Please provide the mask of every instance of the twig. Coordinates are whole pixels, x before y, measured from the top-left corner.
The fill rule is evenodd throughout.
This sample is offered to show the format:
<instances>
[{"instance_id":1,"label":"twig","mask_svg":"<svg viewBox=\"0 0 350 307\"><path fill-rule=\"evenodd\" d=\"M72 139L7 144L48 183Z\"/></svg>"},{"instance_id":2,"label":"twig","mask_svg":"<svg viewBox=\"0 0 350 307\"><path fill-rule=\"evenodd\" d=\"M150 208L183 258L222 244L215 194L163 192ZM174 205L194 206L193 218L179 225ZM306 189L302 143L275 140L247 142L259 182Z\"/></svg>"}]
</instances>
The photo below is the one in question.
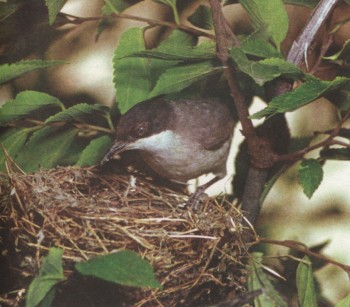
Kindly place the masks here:
<instances>
[{"instance_id":1,"label":"twig","mask_svg":"<svg viewBox=\"0 0 350 307\"><path fill-rule=\"evenodd\" d=\"M117 19L125 19L139 21L147 23L150 27L159 26L164 26L173 29L179 29L196 36L204 36L212 40L215 40L215 36L205 31L184 25L178 24L171 22L161 20L142 17L123 13L112 13L111 16ZM94 21L101 20L106 17L102 16L81 17L65 13L58 14L63 17L73 24L80 24L84 22Z\"/></svg>"},{"instance_id":2,"label":"twig","mask_svg":"<svg viewBox=\"0 0 350 307\"><path fill-rule=\"evenodd\" d=\"M322 260L332 264L341 268L349 274L350 274L350 266L344 264L330 258L321 254L311 251L308 247L303 244L303 243L291 240L283 240L283 241L265 238L259 237L261 238L258 238L256 243L265 243L277 245L284 246L303 253L311 257L314 257Z\"/></svg>"},{"instance_id":3,"label":"twig","mask_svg":"<svg viewBox=\"0 0 350 307\"><path fill-rule=\"evenodd\" d=\"M350 118L350 109L338 124L337 127L333 129L330 133L329 137L322 141L316 144L307 147L301 150L287 154L278 156L276 156L276 162L283 161L296 161L300 159L306 154L309 152L319 148L337 144L349 147L349 144L344 143L333 139L338 136L339 132L341 129L346 120Z\"/></svg>"}]
</instances>

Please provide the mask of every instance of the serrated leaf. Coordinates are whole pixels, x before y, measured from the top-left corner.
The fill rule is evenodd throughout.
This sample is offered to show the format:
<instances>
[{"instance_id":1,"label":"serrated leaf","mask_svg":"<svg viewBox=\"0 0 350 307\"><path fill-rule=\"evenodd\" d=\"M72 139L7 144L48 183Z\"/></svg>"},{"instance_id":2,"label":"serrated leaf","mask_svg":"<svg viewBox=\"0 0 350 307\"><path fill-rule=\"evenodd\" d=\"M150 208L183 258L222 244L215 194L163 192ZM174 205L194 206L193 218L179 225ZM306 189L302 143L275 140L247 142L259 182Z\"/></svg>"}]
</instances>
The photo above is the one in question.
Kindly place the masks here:
<instances>
[{"instance_id":1,"label":"serrated leaf","mask_svg":"<svg viewBox=\"0 0 350 307\"><path fill-rule=\"evenodd\" d=\"M298 5L307 7L311 9L315 8L319 1L320 0L284 0L284 2L285 4Z\"/></svg>"},{"instance_id":2,"label":"serrated leaf","mask_svg":"<svg viewBox=\"0 0 350 307\"><path fill-rule=\"evenodd\" d=\"M240 2L252 19L253 24L254 28L265 33L267 37L270 37L275 43L277 48L279 48L280 44L284 39L287 33L288 29L288 15L286 11L282 0L240 0Z\"/></svg>"},{"instance_id":3,"label":"serrated leaf","mask_svg":"<svg viewBox=\"0 0 350 307\"><path fill-rule=\"evenodd\" d=\"M250 61L240 48L232 48L230 52L232 58L237 65L240 71L241 71L252 77L257 84L261 85L278 77L283 75L287 78L296 79L300 79L304 74L298 67L291 63L287 62L280 58L270 58L258 61Z\"/></svg>"},{"instance_id":4,"label":"serrated leaf","mask_svg":"<svg viewBox=\"0 0 350 307\"><path fill-rule=\"evenodd\" d=\"M160 288L159 282L155 279L152 267L149 263L134 252L125 250L114 253L108 254L94 258L85 262L78 263L74 266L78 272L83 275L92 276L111 282L127 286L142 287Z\"/></svg>"},{"instance_id":5,"label":"serrated leaf","mask_svg":"<svg viewBox=\"0 0 350 307\"><path fill-rule=\"evenodd\" d=\"M204 5L200 5L192 15L188 17L188 19L194 26L209 30L213 30L213 23L212 19L211 10L210 8Z\"/></svg>"},{"instance_id":6,"label":"serrated leaf","mask_svg":"<svg viewBox=\"0 0 350 307\"><path fill-rule=\"evenodd\" d=\"M114 72L114 82L117 93L116 96L119 109L123 115L129 109L137 103L147 99L150 91L150 86L148 72L147 60L140 58L124 58L133 53L143 51L145 50L143 35L143 30L139 28L131 28L123 33L120 39L119 44L114 54L113 64Z\"/></svg>"},{"instance_id":7,"label":"serrated leaf","mask_svg":"<svg viewBox=\"0 0 350 307\"><path fill-rule=\"evenodd\" d=\"M93 139L90 143L83 151L77 163L78 166L82 166L86 165L90 166L98 164L106 153L111 147L113 143L113 138L109 136L105 135L97 138Z\"/></svg>"},{"instance_id":8,"label":"serrated leaf","mask_svg":"<svg viewBox=\"0 0 350 307\"><path fill-rule=\"evenodd\" d=\"M269 278L264 272L262 268L262 253L255 252L251 255L252 257L249 263L248 286L248 290L251 291L262 289L263 290L263 294L254 299L255 306L274 307L278 306L279 307L286 307L288 306L277 291L276 291Z\"/></svg>"},{"instance_id":9,"label":"serrated leaf","mask_svg":"<svg viewBox=\"0 0 350 307\"><path fill-rule=\"evenodd\" d=\"M335 306L336 307L346 307L350 306L350 292L346 297L339 301Z\"/></svg>"},{"instance_id":10,"label":"serrated leaf","mask_svg":"<svg viewBox=\"0 0 350 307\"><path fill-rule=\"evenodd\" d=\"M150 94L150 98L163 94L167 94L176 92L180 91L185 88L200 80L202 80L211 75L218 73L222 71L222 67L215 66L210 62L202 62L193 64L178 66L167 69L160 77L156 85Z\"/></svg>"},{"instance_id":11,"label":"serrated leaf","mask_svg":"<svg viewBox=\"0 0 350 307\"><path fill-rule=\"evenodd\" d=\"M62 111L54 115L53 115L46 119L45 124L46 124L59 121L67 122L76 121L85 117L90 116L96 116L99 114L104 114L108 113L109 109L108 107L102 105L96 104L94 104L80 103Z\"/></svg>"},{"instance_id":12,"label":"serrated leaf","mask_svg":"<svg viewBox=\"0 0 350 307\"><path fill-rule=\"evenodd\" d=\"M61 61L54 61L32 60L24 60L14 63L10 64L6 64L0 65L0 84L3 84L9 81L26 73L39 69L50 67L56 65L60 65L65 63L67 62Z\"/></svg>"},{"instance_id":13,"label":"serrated leaf","mask_svg":"<svg viewBox=\"0 0 350 307\"><path fill-rule=\"evenodd\" d=\"M316 78L310 79L294 90L281 95L271 100L271 101L266 108L256 113L251 116L252 119L257 119L261 118L278 113L282 113L296 110L297 109L312 102L318 98L332 91L339 90L350 86L350 79L343 77L338 77L332 81L322 81Z\"/></svg>"},{"instance_id":14,"label":"serrated leaf","mask_svg":"<svg viewBox=\"0 0 350 307\"><path fill-rule=\"evenodd\" d=\"M306 159L301 162L299 169L299 182L303 189L305 195L309 198L311 198L314 193L317 189L321 183L323 178L323 169L320 163L315 159Z\"/></svg>"},{"instance_id":15,"label":"serrated leaf","mask_svg":"<svg viewBox=\"0 0 350 307\"><path fill-rule=\"evenodd\" d=\"M296 275L296 279L298 294L299 303L301 307L317 307L317 304L315 288L313 276L312 267L310 260L306 255L298 265Z\"/></svg>"},{"instance_id":16,"label":"serrated leaf","mask_svg":"<svg viewBox=\"0 0 350 307\"><path fill-rule=\"evenodd\" d=\"M24 171L29 172L35 171L41 167L46 168L50 168L55 167L60 164L61 160L69 153L70 147L79 131L78 129L70 127L44 127L34 133L18 155L16 161Z\"/></svg>"},{"instance_id":17,"label":"serrated leaf","mask_svg":"<svg viewBox=\"0 0 350 307\"><path fill-rule=\"evenodd\" d=\"M26 300L26 307L33 307L38 306L42 302L45 297L49 295L55 285L64 279L62 264L62 257L63 251L59 248L50 248L48 255L44 259L40 271L38 275L31 283L28 289Z\"/></svg>"},{"instance_id":18,"label":"serrated leaf","mask_svg":"<svg viewBox=\"0 0 350 307\"><path fill-rule=\"evenodd\" d=\"M52 25L55 21L58 14L64 5L67 1L68 0L45 0L45 3L48 9L49 15L49 24Z\"/></svg>"},{"instance_id":19,"label":"serrated leaf","mask_svg":"<svg viewBox=\"0 0 350 307\"><path fill-rule=\"evenodd\" d=\"M31 132L38 128L10 128L0 135L0 144L4 146L7 151L9 155L12 159L15 159L17 155L20 151L26 142ZM0 171L5 171L5 163L6 159L5 154L4 154L1 149L0 154Z\"/></svg>"},{"instance_id":20,"label":"serrated leaf","mask_svg":"<svg viewBox=\"0 0 350 307\"><path fill-rule=\"evenodd\" d=\"M33 91L25 91L19 93L14 100L9 101L4 104L0 109L0 125L4 125L12 121L17 120L29 115L33 112L43 108L57 106L61 108L64 108L63 104L57 98L44 93Z\"/></svg>"}]
</instances>

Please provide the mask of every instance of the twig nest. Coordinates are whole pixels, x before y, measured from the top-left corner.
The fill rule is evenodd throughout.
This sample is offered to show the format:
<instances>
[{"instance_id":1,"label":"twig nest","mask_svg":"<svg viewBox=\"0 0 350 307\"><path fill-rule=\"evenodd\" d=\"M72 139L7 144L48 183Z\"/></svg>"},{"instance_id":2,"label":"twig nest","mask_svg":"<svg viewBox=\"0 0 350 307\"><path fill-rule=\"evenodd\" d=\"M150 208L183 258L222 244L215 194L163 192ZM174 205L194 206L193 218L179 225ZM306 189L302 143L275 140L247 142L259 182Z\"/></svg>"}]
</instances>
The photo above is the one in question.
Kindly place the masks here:
<instances>
[{"instance_id":1,"label":"twig nest","mask_svg":"<svg viewBox=\"0 0 350 307\"><path fill-rule=\"evenodd\" d=\"M134 250L150 262L154 269L157 278L163 286L162 290L139 289L115 286L124 291L124 305L153 306L159 304L166 306L183 305L191 306L209 304L244 292L245 270L242 260L246 255L246 249L242 241L243 228L241 224L242 216L235 206L223 198L216 200L207 198L202 202L197 212L183 206L188 196L157 185L138 174L124 175L99 174L88 169L74 168L60 168L52 170L43 170L27 175L15 173L9 174L9 185L2 184L6 200L6 211L4 215L11 238L10 242L20 258L22 276L35 276L40 266L40 260L53 245L64 249L63 258L66 277L72 273L73 264L100 255L122 249Z\"/></svg>"}]
</instances>

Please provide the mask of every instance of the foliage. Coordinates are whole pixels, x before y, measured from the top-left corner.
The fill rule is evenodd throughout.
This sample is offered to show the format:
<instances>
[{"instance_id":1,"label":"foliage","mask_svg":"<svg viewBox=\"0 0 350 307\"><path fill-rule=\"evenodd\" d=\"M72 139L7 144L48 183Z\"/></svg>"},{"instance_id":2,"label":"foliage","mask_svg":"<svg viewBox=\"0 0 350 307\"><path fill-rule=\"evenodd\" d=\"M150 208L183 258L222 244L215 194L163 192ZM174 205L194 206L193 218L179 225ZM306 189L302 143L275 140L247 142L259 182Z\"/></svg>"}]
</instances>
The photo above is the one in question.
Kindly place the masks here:
<instances>
[{"instance_id":1,"label":"foliage","mask_svg":"<svg viewBox=\"0 0 350 307\"><path fill-rule=\"evenodd\" d=\"M117 284L126 286L160 288L159 282L155 279L152 267L149 263L134 252L125 250L96 257L87 261L77 263L75 266L76 271L83 275L91 276ZM43 260L38 276L34 278L29 287L26 299L26 307L45 306L50 306L54 299L57 286L62 282L66 280L63 274L62 258L63 250L52 246L47 255Z\"/></svg>"}]
</instances>

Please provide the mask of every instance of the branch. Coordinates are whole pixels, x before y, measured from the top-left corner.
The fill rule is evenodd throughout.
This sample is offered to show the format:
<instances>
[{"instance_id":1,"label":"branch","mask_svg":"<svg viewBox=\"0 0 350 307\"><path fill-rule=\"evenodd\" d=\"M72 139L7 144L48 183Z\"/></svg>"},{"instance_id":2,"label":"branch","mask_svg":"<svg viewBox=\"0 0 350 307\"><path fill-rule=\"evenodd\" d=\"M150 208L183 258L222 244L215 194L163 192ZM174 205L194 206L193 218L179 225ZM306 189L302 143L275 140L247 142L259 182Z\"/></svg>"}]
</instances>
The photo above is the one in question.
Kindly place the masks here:
<instances>
[{"instance_id":1,"label":"branch","mask_svg":"<svg viewBox=\"0 0 350 307\"><path fill-rule=\"evenodd\" d=\"M341 263L321 254L312 251L303 244L300 242L295 241L291 240L283 240L283 241L265 238L257 238L257 244L260 243L265 243L277 245L287 247L292 249L303 253L311 257L314 257L337 266L341 268L349 274L350 274L350 266Z\"/></svg>"},{"instance_id":2,"label":"branch","mask_svg":"<svg viewBox=\"0 0 350 307\"><path fill-rule=\"evenodd\" d=\"M316 35L321 27L332 11L339 0L321 0L315 9L313 13L307 23L300 36L294 41L287 57L287 60L299 66L303 63L303 60L307 60L307 52L309 47L315 38Z\"/></svg>"}]
</instances>

